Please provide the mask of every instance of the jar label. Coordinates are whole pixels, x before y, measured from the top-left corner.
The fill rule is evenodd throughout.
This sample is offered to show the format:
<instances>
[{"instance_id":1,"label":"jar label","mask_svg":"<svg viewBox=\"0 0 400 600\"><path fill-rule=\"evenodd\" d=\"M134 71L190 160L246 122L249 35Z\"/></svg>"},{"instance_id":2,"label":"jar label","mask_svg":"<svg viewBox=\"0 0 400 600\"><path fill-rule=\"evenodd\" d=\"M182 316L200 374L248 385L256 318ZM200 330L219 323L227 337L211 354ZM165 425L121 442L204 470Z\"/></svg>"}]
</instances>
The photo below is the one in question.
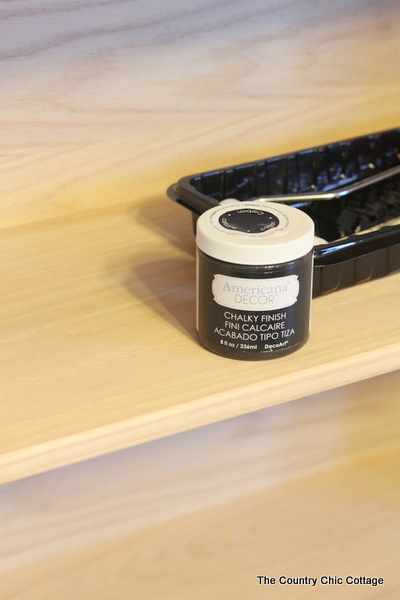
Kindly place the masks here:
<instances>
[{"instance_id":1,"label":"jar label","mask_svg":"<svg viewBox=\"0 0 400 600\"><path fill-rule=\"evenodd\" d=\"M297 275L291 275L283 277L265 279L247 279L228 276L220 274L215 274L212 284L212 291L215 302L224 307L252 311L264 311L282 309L293 305L297 302L297 298L299 293L299 281Z\"/></svg>"}]
</instances>

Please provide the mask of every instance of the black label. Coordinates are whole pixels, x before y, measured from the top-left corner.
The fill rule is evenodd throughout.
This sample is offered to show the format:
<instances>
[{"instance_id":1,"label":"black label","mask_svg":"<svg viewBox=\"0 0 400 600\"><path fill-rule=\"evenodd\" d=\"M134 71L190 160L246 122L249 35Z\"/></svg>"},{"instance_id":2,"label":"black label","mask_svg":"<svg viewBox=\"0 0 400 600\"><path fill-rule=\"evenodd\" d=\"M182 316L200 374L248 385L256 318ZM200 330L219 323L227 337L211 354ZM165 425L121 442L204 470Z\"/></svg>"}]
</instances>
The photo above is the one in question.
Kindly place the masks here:
<instances>
[{"instance_id":1,"label":"black label","mask_svg":"<svg viewBox=\"0 0 400 600\"><path fill-rule=\"evenodd\" d=\"M225 213L219 218L219 222L224 228L247 233L261 233L278 226L279 224L279 219L271 213L266 211L253 208L243 208L230 211Z\"/></svg>"},{"instance_id":2,"label":"black label","mask_svg":"<svg viewBox=\"0 0 400 600\"><path fill-rule=\"evenodd\" d=\"M258 360L279 357L299 349L309 337L312 269L312 252L302 258L281 266L265 267L258 267L242 265L232 265L212 258L199 251L198 262L198 285L197 300L199 338L205 347L218 354L228 357L246 360ZM289 292L290 286L298 282L298 294L295 298ZM281 302L282 294L288 301Z\"/></svg>"}]
</instances>

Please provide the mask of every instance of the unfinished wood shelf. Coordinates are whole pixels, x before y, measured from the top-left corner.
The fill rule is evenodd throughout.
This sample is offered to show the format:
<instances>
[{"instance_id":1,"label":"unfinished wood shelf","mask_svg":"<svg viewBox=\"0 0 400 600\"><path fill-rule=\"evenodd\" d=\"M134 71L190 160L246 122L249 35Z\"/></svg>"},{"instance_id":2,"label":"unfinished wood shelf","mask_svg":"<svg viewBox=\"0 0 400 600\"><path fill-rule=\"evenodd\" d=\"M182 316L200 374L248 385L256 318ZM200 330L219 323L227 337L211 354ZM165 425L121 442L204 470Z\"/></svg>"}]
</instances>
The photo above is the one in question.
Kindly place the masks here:
<instances>
[{"instance_id":1,"label":"unfinished wood shelf","mask_svg":"<svg viewBox=\"0 0 400 600\"><path fill-rule=\"evenodd\" d=\"M2 379L0 481L9 481L128 447L388 372L400 368L400 314L398 300L400 273L314 300L312 334L305 348L285 358L253 363L231 360L211 354L198 344L195 331L195 244L188 212L162 197L127 208L8 229L0 235L1 254L9 258L2 266L2 336L1 347Z\"/></svg>"}]
</instances>

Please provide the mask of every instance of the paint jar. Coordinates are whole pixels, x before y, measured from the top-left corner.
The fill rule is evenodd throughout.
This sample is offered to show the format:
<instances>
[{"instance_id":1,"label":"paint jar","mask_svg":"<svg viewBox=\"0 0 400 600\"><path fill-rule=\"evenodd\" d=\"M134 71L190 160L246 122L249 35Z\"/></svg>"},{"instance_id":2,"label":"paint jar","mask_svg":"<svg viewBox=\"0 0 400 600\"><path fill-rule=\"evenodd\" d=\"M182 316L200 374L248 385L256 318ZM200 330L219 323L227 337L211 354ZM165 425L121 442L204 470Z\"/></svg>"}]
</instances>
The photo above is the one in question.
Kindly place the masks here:
<instances>
[{"instance_id":1,"label":"paint jar","mask_svg":"<svg viewBox=\"0 0 400 600\"><path fill-rule=\"evenodd\" d=\"M197 327L199 340L207 349L226 357L245 360L260 360L280 357L293 352L303 346L309 337L312 287L314 223L306 213L287 205L271 202L232 202L209 209L198 218L196 235L197 253Z\"/></svg>"}]
</instances>

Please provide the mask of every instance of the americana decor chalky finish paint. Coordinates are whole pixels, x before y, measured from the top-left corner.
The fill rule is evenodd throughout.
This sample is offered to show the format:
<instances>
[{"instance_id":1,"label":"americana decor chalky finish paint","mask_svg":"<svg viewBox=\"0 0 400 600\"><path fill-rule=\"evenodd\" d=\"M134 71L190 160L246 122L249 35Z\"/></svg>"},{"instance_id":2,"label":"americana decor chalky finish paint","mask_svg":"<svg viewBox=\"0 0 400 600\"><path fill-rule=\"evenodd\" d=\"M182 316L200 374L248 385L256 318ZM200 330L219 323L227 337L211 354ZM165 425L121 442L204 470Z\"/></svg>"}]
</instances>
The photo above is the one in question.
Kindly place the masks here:
<instances>
[{"instance_id":1,"label":"americana decor chalky finish paint","mask_svg":"<svg viewBox=\"0 0 400 600\"><path fill-rule=\"evenodd\" d=\"M284 356L302 347L309 337L312 287L314 224L311 218L303 212L293 207L271 202L239 202L215 207L202 214L197 221L197 330L200 341L207 349L226 357L245 360L261 360Z\"/></svg>"}]
</instances>

